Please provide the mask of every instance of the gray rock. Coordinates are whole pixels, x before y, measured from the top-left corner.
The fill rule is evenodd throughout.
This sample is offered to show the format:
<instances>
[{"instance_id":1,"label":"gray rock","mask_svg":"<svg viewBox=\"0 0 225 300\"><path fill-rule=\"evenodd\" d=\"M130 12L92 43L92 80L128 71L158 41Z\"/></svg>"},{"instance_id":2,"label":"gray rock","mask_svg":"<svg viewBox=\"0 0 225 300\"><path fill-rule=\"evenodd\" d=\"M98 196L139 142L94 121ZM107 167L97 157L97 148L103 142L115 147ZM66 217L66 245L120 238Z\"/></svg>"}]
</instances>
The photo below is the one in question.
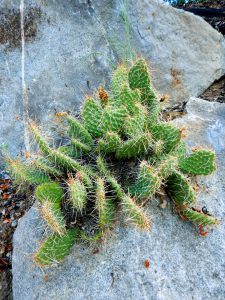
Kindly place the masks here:
<instances>
[{"instance_id":1,"label":"gray rock","mask_svg":"<svg viewBox=\"0 0 225 300\"><path fill-rule=\"evenodd\" d=\"M223 223L206 237L199 236L197 229L190 223L181 221L177 215L173 214L170 207L160 209L157 200L150 202L147 212L152 216L153 224L151 232L146 232L130 227L117 226L111 238L103 243L99 253L93 254L93 247L88 248L81 245L75 245L70 255L59 266L48 269L40 269L32 264L32 255L43 236L44 227L39 218L37 207L33 207L20 221L14 236L13 275L13 288L14 300L52 299L63 300L93 300L125 300L129 299L158 300L169 299L173 300L188 299L203 300L221 300L225 298L225 267L224 260L225 242L224 237L225 229ZM216 151L218 172L208 177L199 179L203 186L198 196L199 205L207 205L209 211L222 219L225 209L224 199L225 185L225 163L224 159L225 151L224 143L225 139L225 104L212 103L196 98L191 98L187 106L188 113L184 118L175 120L177 124L186 126L189 134L187 141L191 147L201 144L212 148ZM150 268L145 268L144 263L147 258L150 263Z\"/></svg>"},{"instance_id":2,"label":"gray rock","mask_svg":"<svg viewBox=\"0 0 225 300\"><path fill-rule=\"evenodd\" d=\"M19 1L2 0L0 4L0 68L1 72L0 81L1 94L0 99L0 145L7 144L11 153L16 154L28 144L27 131L24 132L24 122L28 117L35 118L40 121L45 129L49 129L51 125L49 116L56 111L64 110L77 111L85 95L93 92L101 82L107 84L112 67L129 48L129 43L126 38L124 22L124 2L128 3L127 11L130 27L131 47L144 56L151 64L154 84L160 93L168 93L171 97L171 103L186 101L189 97L198 95L202 92L216 79L224 73L225 61L224 41L223 37L201 18L180 10L175 9L158 0L127 1L119 0L113 1L109 0L59 1L26 0L24 6L25 34L26 38L24 57L25 87L22 94L21 67L21 42Z\"/></svg>"}]
</instances>

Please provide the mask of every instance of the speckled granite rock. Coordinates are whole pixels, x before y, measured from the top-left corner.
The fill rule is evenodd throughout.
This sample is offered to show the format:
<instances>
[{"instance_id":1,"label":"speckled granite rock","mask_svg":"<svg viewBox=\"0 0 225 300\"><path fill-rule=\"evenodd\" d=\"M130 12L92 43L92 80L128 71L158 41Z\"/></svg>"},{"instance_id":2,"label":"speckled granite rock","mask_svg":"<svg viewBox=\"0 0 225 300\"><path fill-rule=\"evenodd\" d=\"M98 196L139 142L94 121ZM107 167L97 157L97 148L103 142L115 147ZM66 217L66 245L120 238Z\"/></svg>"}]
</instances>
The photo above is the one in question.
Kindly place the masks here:
<instances>
[{"instance_id":1,"label":"speckled granite rock","mask_svg":"<svg viewBox=\"0 0 225 300\"><path fill-rule=\"evenodd\" d=\"M136 52L145 56L151 64L154 83L160 93L168 93L171 97L171 103L186 101L189 97L198 95L206 89L212 82L223 74L225 70L225 49L223 37L201 18L171 7L159 0L126 1L122 0L79 0L57 1L28 0L20 1L0 0L0 91L0 145L8 144L11 153L17 154L24 146L24 118L28 113L32 118L36 118L45 126L50 125L49 116L57 110L78 110L84 95L89 94L101 83L108 83L109 75L113 65L118 59L122 48L128 50L122 16L124 9L124 2L128 3L127 11L132 45ZM20 13L19 6L24 1L25 34L26 38L24 56L24 77L26 88L22 94L21 66L22 62L21 55Z\"/></svg>"},{"instance_id":2,"label":"speckled granite rock","mask_svg":"<svg viewBox=\"0 0 225 300\"><path fill-rule=\"evenodd\" d=\"M189 223L183 222L171 213L171 207L160 209L156 200L149 204L148 210L153 220L153 226L151 232L146 232L129 227L121 227L117 226L113 235L102 247L99 253L93 254L94 249L79 245L75 245L71 254L57 267L41 270L32 264L32 254L40 242L44 229L38 215L38 210L34 206L21 220L14 236L13 273L13 288L14 300L49 300L81 300L85 299L92 300L163 300L167 299L176 300L223 300L225 296L225 265L224 260L225 242L224 238L225 230L223 223L206 237L199 236L195 227ZM202 177L199 181L203 184L204 188L199 192L198 200L201 205L207 205L208 209L220 218L224 218L225 206L224 198L225 190L225 104L212 103L196 98L191 98L187 106L188 114L184 117L175 121L178 125L186 125L189 135L187 140L190 146L202 144L216 150L217 158L218 172L206 178ZM150 263L150 268L145 268L144 263L147 258Z\"/></svg>"}]
</instances>

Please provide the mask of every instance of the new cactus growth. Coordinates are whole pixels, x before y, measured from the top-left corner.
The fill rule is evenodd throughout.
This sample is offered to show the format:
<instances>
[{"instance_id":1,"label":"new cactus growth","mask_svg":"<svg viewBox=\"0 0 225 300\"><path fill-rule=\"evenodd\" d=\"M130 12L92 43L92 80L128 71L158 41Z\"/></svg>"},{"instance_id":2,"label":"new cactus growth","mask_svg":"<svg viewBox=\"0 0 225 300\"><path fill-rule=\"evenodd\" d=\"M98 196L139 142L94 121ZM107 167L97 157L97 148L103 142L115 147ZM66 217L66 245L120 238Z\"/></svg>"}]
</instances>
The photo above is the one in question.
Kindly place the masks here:
<instances>
[{"instance_id":1,"label":"new cactus growth","mask_svg":"<svg viewBox=\"0 0 225 300\"><path fill-rule=\"evenodd\" d=\"M83 180L79 178L74 179L73 177L70 177L68 181L68 185L72 207L79 211L81 211L85 208L87 201L87 191L85 186L82 181Z\"/></svg>"},{"instance_id":2,"label":"new cactus growth","mask_svg":"<svg viewBox=\"0 0 225 300\"><path fill-rule=\"evenodd\" d=\"M77 236L89 240L94 240L112 228L117 210L121 210L128 221L143 229L147 229L151 226L148 216L144 210L144 204L163 190L167 193L179 215L199 226L211 226L218 223L217 219L210 215L199 211L194 207L196 200L196 194L191 182L191 175L207 175L215 170L215 155L211 150L200 149L187 156L186 146L182 139L182 133L180 129L165 122L160 114L160 102L156 92L152 86L148 68L145 60L139 59L129 68L124 65L119 65L112 75L112 92L107 92L103 87L99 88L97 98L87 97L84 103L79 119L67 113L56 113L57 117L65 121L61 123L67 136L67 144L53 149L35 124L30 124L30 129L43 157L33 161L30 167L18 161L9 160L9 165L13 175L17 178L35 185L40 184L35 191L35 197L40 203L42 215L47 222L53 233L41 246L35 255L35 261L42 265L48 265L60 260L67 254ZM88 224L92 224L95 234L91 238L83 229L88 219Z\"/></svg>"}]
</instances>

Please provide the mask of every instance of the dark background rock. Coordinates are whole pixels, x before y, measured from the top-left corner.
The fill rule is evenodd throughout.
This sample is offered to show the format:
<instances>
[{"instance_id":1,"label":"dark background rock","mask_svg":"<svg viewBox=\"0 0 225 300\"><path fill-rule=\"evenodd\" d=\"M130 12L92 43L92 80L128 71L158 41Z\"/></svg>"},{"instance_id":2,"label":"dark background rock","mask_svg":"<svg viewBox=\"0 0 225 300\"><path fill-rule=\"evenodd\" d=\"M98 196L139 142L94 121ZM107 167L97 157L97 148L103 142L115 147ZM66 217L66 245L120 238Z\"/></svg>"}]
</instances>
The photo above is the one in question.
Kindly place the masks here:
<instances>
[{"instance_id":1,"label":"dark background rock","mask_svg":"<svg viewBox=\"0 0 225 300\"><path fill-rule=\"evenodd\" d=\"M193 12L194 14L202 16L208 23L212 25L212 27L221 32L221 34L225 35L225 1L223 0L203 1L199 0L201 1L188 1L188 3L182 4L175 4L174 7L181 8L187 11Z\"/></svg>"}]
</instances>

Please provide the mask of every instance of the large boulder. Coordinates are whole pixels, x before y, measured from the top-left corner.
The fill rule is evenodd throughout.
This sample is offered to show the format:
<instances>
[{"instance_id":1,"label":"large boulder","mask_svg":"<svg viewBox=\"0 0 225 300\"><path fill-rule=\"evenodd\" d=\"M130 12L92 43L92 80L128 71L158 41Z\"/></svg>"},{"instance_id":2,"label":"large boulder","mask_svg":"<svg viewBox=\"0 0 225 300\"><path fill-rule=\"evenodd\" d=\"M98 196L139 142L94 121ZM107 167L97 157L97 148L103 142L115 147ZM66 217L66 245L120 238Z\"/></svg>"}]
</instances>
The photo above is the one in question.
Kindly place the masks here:
<instances>
[{"instance_id":1,"label":"large boulder","mask_svg":"<svg viewBox=\"0 0 225 300\"><path fill-rule=\"evenodd\" d=\"M181 221L177 215L172 213L171 207L161 208L156 200L149 203L148 212L152 215L153 223L151 232L142 231L131 227L122 227L118 225L111 237L103 243L99 250L83 245L75 245L70 255L58 266L46 269L41 269L35 266L32 261L32 254L39 245L45 231L36 206L31 208L21 220L14 236L13 271L13 290L14 300L52 299L63 300L71 299L81 300L85 299L92 300L133 300L140 299L149 300L180 299L189 300L193 299L200 300L225 299L225 287L224 283L225 273L224 259L225 243L224 236L225 232L224 223L214 230L206 237L201 237L195 227L191 223ZM210 176L200 178L199 181L202 185L198 197L199 204L207 206L209 211L222 219L225 208L224 196L225 188L225 141L225 104L212 103L196 98L191 98L187 105L188 114L181 119L177 119L175 123L181 126L186 126L189 134L187 141L190 147L201 144L216 150L218 171ZM149 260L150 264L149 268L145 268L145 260Z\"/></svg>"},{"instance_id":2,"label":"large boulder","mask_svg":"<svg viewBox=\"0 0 225 300\"><path fill-rule=\"evenodd\" d=\"M1 0L0 5L0 68L1 72L0 81L0 144L9 144L10 152L16 154L23 148L25 143L28 149L29 140L27 132L24 128L24 122L30 117L40 120L44 127L50 126L49 118L55 111L64 110L77 111L84 96L91 93L100 84L109 83L109 75L114 64L125 54L129 51L129 39L132 47L138 53L143 55L151 64L154 84L160 93L165 93L171 95L171 103L187 101L190 96L197 96L224 73L225 67L225 60L224 41L223 37L201 18L173 8L159 0L126 1L120 0L92 0L54 1L28 0L24 1L24 12L19 1ZM24 52L21 51L20 15L24 15L25 45ZM128 7L123 7L126 2Z\"/></svg>"}]
</instances>

